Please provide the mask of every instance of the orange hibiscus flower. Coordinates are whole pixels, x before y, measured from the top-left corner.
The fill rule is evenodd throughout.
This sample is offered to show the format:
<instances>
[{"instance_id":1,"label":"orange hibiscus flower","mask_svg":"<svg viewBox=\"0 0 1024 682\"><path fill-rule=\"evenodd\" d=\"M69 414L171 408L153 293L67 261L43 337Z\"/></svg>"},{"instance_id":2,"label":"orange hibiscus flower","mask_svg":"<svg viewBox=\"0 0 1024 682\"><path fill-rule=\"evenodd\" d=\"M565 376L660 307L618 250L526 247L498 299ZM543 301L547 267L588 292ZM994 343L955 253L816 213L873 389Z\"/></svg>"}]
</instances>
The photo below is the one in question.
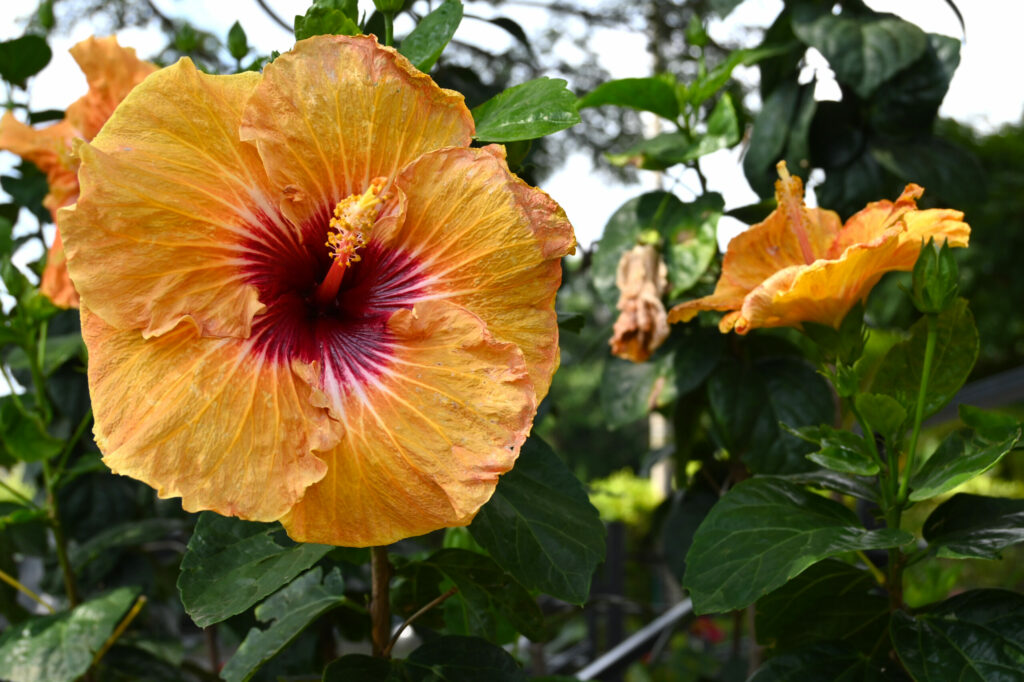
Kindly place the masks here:
<instances>
[{"instance_id":1,"label":"orange hibiscus flower","mask_svg":"<svg viewBox=\"0 0 1024 682\"><path fill-rule=\"evenodd\" d=\"M70 51L85 75L89 86L88 93L67 107L64 119L53 125L37 129L20 122L8 111L0 119L0 149L10 151L33 163L47 175L49 191L43 202L56 221L57 209L74 203L78 197L79 187L77 176L78 162L72 155L72 144L75 139L91 140L98 134L103 125L130 90L156 69L155 65L138 59L133 48L122 48L114 37L100 38L91 37L72 47ZM48 253L46 266L39 289L59 307L78 307L78 296L68 276L60 232L58 231Z\"/></svg>"},{"instance_id":2,"label":"orange hibiscus flower","mask_svg":"<svg viewBox=\"0 0 1024 682\"><path fill-rule=\"evenodd\" d=\"M470 521L516 458L559 360L554 300L561 278L560 257L575 250L572 228L556 203L509 172L502 147L468 148L475 126L460 94L442 89L403 58L371 37L320 36L304 40L258 73L217 76L200 73L187 58L151 76L127 97L92 144L81 144L81 199L60 214L71 275L80 294L97 441L111 470L152 484L162 497L181 496L184 507L263 521L280 520L295 540L353 546L377 545Z\"/></svg>"},{"instance_id":3,"label":"orange hibiscus flower","mask_svg":"<svg viewBox=\"0 0 1024 682\"><path fill-rule=\"evenodd\" d=\"M918 210L916 204L924 189L910 183L896 201L874 201L843 224L834 211L806 208L803 202L803 187L799 177L790 176L783 161L777 165L780 177L776 184L777 207L764 222L756 224L730 241L724 257L721 276L712 295L678 304L669 313L669 322L688 322L701 310L728 311L718 326L723 333L733 330L742 335L757 327L799 326L808 321L837 327L852 307L867 295L886 271L912 271L923 241L933 236L938 244L946 241L952 246L967 247L970 231L961 212L949 209Z\"/></svg>"}]
</instances>

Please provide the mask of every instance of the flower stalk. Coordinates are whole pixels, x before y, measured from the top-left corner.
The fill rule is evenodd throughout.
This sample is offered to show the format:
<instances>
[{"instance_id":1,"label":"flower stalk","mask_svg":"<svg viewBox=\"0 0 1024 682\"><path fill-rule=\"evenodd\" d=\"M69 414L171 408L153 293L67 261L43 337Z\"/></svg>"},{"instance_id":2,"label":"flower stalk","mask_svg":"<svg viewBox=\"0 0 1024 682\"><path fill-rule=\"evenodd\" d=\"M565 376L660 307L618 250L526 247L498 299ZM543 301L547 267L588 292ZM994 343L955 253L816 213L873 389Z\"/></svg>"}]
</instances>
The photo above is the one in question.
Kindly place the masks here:
<instances>
[{"instance_id":1,"label":"flower stalk","mask_svg":"<svg viewBox=\"0 0 1024 682\"><path fill-rule=\"evenodd\" d=\"M372 648L373 656L387 658L390 652L390 622L389 589L392 567L389 561L386 548L377 546L371 548L371 600L370 605Z\"/></svg>"},{"instance_id":2,"label":"flower stalk","mask_svg":"<svg viewBox=\"0 0 1024 682\"><path fill-rule=\"evenodd\" d=\"M909 479L914 467L919 436L927 394L928 384L933 363L937 338L938 319L936 314L931 314L926 315L927 323L927 333L921 380L915 411L912 435L909 448L907 452L907 462L900 480L900 485L897 500L898 505L902 507L907 501Z\"/></svg>"}]
</instances>

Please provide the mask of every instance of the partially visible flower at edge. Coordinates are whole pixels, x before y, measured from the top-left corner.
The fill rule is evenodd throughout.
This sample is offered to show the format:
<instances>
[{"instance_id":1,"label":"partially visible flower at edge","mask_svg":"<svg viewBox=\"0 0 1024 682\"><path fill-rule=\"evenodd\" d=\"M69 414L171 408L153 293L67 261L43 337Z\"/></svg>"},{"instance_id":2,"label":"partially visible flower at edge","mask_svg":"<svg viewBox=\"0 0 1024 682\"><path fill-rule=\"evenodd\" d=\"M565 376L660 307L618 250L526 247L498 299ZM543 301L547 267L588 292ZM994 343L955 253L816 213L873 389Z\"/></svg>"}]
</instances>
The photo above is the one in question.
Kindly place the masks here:
<instances>
[{"instance_id":1,"label":"partially visible flower at edge","mask_svg":"<svg viewBox=\"0 0 1024 682\"><path fill-rule=\"evenodd\" d=\"M669 337L669 329L664 306L661 299L667 289L667 268L656 247L650 244L638 245L623 253L617 268L616 281L620 294L617 306L620 314L613 327L613 335L609 342L614 355L635 362L644 362Z\"/></svg>"},{"instance_id":2,"label":"partially visible flower at edge","mask_svg":"<svg viewBox=\"0 0 1024 682\"><path fill-rule=\"evenodd\" d=\"M81 198L59 214L72 277L81 295L96 439L111 470L150 483L161 497L180 496L186 511L208 510L258 521L279 520L295 540L353 546L380 545L447 526L466 525L493 493L499 475L512 467L559 361L554 299L561 279L561 257L575 250L573 230L555 201L509 172L502 147L468 148L475 127L461 95L441 88L391 48L381 47L373 37L319 36L302 41L259 73L213 76L199 72L187 58L154 74L130 94L91 144L79 144Z\"/></svg>"},{"instance_id":3,"label":"partially visible flower at edge","mask_svg":"<svg viewBox=\"0 0 1024 682\"><path fill-rule=\"evenodd\" d=\"M75 45L69 50L88 80L88 93L69 105L61 122L41 128L34 128L21 122L9 111L0 118L0 150L10 151L35 164L47 177L49 192L43 202L56 223L57 209L74 204L78 196L78 160L71 154L74 139L91 140L98 134L103 125L130 90L156 69L155 65L138 59L134 49L121 47L114 36L104 38L91 37ZM60 307L78 307L78 296L68 276L59 228L49 250L40 286L40 291Z\"/></svg>"},{"instance_id":4,"label":"partially visible flower at edge","mask_svg":"<svg viewBox=\"0 0 1024 682\"><path fill-rule=\"evenodd\" d=\"M915 184L908 184L898 200L873 202L842 224L836 212L805 207L801 178L789 175L784 162L777 164L780 178L776 183L777 207L766 219L730 240L714 294L675 305L669 313L669 323L690 321L700 310L727 311L718 325L723 333L733 330L742 335L757 327L799 326L806 321L837 327L856 302L863 300L885 272L912 270L923 243L930 237L957 247L967 247L970 231L960 211L949 209L917 210L916 201L925 190Z\"/></svg>"}]
</instances>

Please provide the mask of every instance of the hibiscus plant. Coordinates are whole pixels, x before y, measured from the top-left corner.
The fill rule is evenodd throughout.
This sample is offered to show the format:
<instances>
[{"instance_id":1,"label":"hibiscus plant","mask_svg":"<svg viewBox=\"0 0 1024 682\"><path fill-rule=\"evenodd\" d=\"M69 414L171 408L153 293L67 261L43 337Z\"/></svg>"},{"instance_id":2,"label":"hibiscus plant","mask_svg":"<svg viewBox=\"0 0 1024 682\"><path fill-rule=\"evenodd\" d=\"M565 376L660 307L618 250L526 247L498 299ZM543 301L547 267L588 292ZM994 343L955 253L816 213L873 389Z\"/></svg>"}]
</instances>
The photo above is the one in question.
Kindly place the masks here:
<instances>
[{"instance_id":1,"label":"hibiscus plant","mask_svg":"<svg viewBox=\"0 0 1024 682\"><path fill-rule=\"evenodd\" d=\"M294 43L259 55L237 22L222 42L168 19L175 42L149 62L111 37L86 39L71 48L89 89L63 111L32 111L26 89L49 61L54 4L44 0L24 36L0 43L0 73L9 93L0 142L20 163L2 182L12 201L0 206L0 373L0 679L21 682L92 680L559 681L616 678L630 661L613 651L596 662L605 597L592 587L596 576L607 585L627 554L604 507L578 477L611 446L669 472L670 488L656 513L636 523L670 583L671 613L629 680L1024 680L1024 595L1000 585L923 590L920 575L951 560L994 559L1023 540L1024 501L969 487L1000 466L1024 436L1017 417L965 404L958 396L978 358L980 339L960 287L956 255L973 236L949 183L929 170L927 156L944 143L929 132L958 59L959 43L857 3L788 2L759 47L720 53L695 13L684 31L691 68L676 71L656 55L653 77L609 80L578 96L559 77L525 80L470 105L435 69L465 16L462 2L375 1L372 13L352 0L316 0L293 24ZM577 236L556 198L522 180L531 144L598 115L598 106L632 110L659 121L657 134L605 155L610 166L657 172L664 188L632 198L613 215L595 249L575 258ZM763 104L746 145L745 172L764 202L730 212L751 225L718 253L718 227L726 207L700 161L742 143L748 117L735 69L758 65ZM797 73L809 47L825 55L842 89L840 102L818 102ZM902 330L882 325L874 301L896 272L916 320ZM817 209L804 200L810 170L825 171ZM520 25L500 17L486 20L525 41ZM589 452L576 427L587 420L597 446ZM652 599L636 611L643 620L666 605ZM819 133L841 117L846 127L834 138Z\"/></svg>"}]
</instances>

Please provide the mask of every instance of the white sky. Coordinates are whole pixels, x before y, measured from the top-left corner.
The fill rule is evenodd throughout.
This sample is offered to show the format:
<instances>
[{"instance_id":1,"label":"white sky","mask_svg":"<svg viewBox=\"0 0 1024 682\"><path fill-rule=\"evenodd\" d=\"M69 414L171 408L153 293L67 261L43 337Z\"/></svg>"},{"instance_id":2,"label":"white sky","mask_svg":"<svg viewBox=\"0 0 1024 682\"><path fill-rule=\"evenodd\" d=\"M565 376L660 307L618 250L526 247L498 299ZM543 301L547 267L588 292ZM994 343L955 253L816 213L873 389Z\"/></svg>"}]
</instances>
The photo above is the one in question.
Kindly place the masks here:
<instances>
[{"instance_id":1,"label":"white sky","mask_svg":"<svg viewBox=\"0 0 1024 682\"><path fill-rule=\"evenodd\" d=\"M1006 0L960 0L958 4L966 20L968 39L961 52L962 59L940 113L988 130L1021 118L1024 107L1024 80L1016 77L1019 22L1009 15ZM570 156L564 168L542 186L563 206L575 227L580 244L587 245L599 237L607 218L625 201L655 184L655 173L641 172L642 185L610 184L606 178L595 174L588 157L582 154ZM289 34L275 24L250 0L153 0L166 15L191 17L197 26L223 36L235 19L240 18L251 44L262 52L288 49L292 41ZM79 26L71 36L53 36L54 57L49 66L32 84L32 105L34 109L63 108L86 91L85 81L66 49L91 34L88 26ZM600 53L608 55L605 66L614 78L650 76L650 62L643 35L623 31L601 30L596 38ZM712 189L723 193L728 209L757 200L742 175L740 150L724 150L704 158L700 163ZM961 38L959 23L944 0L867 0L875 10L896 12L927 30ZM746 0L726 21L714 20L708 30L719 40L741 34L743 26L768 26L782 7L781 0ZM493 47L511 40L501 29L467 18L459 29L458 38ZM0 40L15 37L22 32L13 20L34 10L37 0L3 0L0 16ZM135 47L142 58L149 56L164 45L158 31L136 29L119 34L121 44ZM498 13L518 19L528 33L544 28L545 10L504 5ZM269 0L269 4L287 21L305 10L309 0ZM720 243L724 244L742 225L724 218L720 230ZM691 198L697 181L685 177L676 190L684 200ZM12 154L0 155L0 171L13 166ZM738 69L739 77L753 78L755 74ZM370 0L360 0L361 7L372 9ZM1005 73L995 88L990 81ZM400 34L410 27L400 24L396 32ZM828 72L822 64L819 77Z\"/></svg>"}]
</instances>

